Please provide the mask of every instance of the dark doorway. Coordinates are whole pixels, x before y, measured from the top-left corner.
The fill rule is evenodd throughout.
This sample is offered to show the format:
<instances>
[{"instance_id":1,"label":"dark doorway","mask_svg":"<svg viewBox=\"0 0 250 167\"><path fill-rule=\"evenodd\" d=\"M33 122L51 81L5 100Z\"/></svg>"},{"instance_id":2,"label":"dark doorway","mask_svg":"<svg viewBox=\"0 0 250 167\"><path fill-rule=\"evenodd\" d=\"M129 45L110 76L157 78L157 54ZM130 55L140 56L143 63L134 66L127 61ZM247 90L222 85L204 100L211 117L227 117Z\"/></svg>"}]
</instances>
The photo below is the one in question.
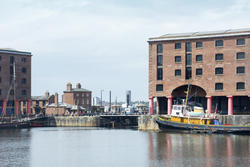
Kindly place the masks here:
<instances>
[{"instance_id":1,"label":"dark doorway","mask_svg":"<svg viewBox=\"0 0 250 167\"><path fill-rule=\"evenodd\" d=\"M222 115L227 115L228 113L228 100L226 96L215 96L213 97L212 98L212 112L217 112Z\"/></svg>"},{"instance_id":2,"label":"dark doorway","mask_svg":"<svg viewBox=\"0 0 250 167\"><path fill-rule=\"evenodd\" d=\"M234 96L233 99L233 105L234 115L249 115L250 113L250 98L247 96Z\"/></svg>"},{"instance_id":3,"label":"dark doorway","mask_svg":"<svg viewBox=\"0 0 250 167\"><path fill-rule=\"evenodd\" d=\"M167 114L168 112L167 111L168 99L165 97L157 97L158 105L158 111L159 113L157 114Z\"/></svg>"}]
</instances>

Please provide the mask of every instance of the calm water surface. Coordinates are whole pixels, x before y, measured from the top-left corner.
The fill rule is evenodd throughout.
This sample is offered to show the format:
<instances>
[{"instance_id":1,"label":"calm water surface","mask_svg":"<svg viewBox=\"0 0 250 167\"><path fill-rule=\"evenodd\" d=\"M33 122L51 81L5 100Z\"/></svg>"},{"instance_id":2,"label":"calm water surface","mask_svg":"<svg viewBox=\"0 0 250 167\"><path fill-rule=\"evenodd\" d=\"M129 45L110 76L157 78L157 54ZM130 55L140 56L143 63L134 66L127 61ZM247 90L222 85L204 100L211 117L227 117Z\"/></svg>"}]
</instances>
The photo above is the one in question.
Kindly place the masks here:
<instances>
[{"instance_id":1,"label":"calm water surface","mask_svg":"<svg viewBox=\"0 0 250 167\"><path fill-rule=\"evenodd\" d=\"M46 167L50 166L57 167L109 167L113 166L118 167L150 167L167 166L186 167L191 166L198 167L229 166L227 167L242 166L250 167L250 136L227 135L186 134L155 132L147 132L134 130L130 130L95 128L32 128L34 129L11 130L0 130L0 166L30 167Z\"/></svg>"}]
</instances>

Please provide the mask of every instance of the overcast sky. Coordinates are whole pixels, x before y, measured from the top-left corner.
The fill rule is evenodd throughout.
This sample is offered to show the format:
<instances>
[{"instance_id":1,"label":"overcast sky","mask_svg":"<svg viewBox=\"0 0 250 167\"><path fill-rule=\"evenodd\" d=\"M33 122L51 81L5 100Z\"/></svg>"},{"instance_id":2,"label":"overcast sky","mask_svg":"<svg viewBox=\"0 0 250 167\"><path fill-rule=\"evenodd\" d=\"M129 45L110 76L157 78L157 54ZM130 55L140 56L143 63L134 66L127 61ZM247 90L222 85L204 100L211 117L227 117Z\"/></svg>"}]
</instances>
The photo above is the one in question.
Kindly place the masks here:
<instances>
[{"instance_id":1,"label":"overcast sky","mask_svg":"<svg viewBox=\"0 0 250 167\"><path fill-rule=\"evenodd\" d=\"M77 82L80 82L84 88L92 90L94 96L100 96L100 90L104 90L103 94L104 99L108 100L108 91L112 90L113 100L117 97L118 101L125 100L125 90L132 90L132 100L148 100L148 49L147 38L157 36L169 33L175 33L218 30L241 28L250 28L250 0L180 0L176 1L172 0L0 0L0 48L13 48L19 50L32 52L32 95L43 95L46 90L52 93L58 92L61 96L68 82L72 83L74 87Z\"/></svg>"}]
</instances>

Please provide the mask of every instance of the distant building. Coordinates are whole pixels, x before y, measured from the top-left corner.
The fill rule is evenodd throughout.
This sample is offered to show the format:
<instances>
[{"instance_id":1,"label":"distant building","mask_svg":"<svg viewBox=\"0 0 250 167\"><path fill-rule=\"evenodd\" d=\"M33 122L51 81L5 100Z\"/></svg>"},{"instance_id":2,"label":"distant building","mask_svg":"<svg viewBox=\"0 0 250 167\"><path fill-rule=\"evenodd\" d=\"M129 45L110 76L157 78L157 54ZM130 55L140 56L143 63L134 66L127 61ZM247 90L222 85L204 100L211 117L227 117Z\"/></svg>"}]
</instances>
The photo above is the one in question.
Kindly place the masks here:
<instances>
[{"instance_id":1,"label":"distant building","mask_svg":"<svg viewBox=\"0 0 250 167\"><path fill-rule=\"evenodd\" d=\"M2 116L18 114L30 114L31 110L31 61L32 53L28 52L19 51L11 49L0 49L0 113ZM16 81L14 84L14 71L16 75ZM14 111L18 111L15 114Z\"/></svg>"},{"instance_id":2,"label":"distant building","mask_svg":"<svg viewBox=\"0 0 250 167\"><path fill-rule=\"evenodd\" d=\"M64 92L62 99L62 103L73 105L80 106L86 109L86 110L90 110L92 105L91 106L92 92L89 90L81 88L81 84L79 83L76 84L76 88L72 88L72 84L70 83L68 83L67 86L67 90L65 91Z\"/></svg>"},{"instance_id":3,"label":"distant building","mask_svg":"<svg viewBox=\"0 0 250 167\"><path fill-rule=\"evenodd\" d=\"M127 90L126 93L126 103L127 107L131 105L131 90Z\"/></svg>"},{"instance_id":4,"label":"distant building","mask_svg":"<svg viewBox=\"0 0 250 167\"><path fill-rule=\"evenodd\" d=\"M148 40L149 46L149 99L150 103L149 106L150 114L154 114L154 98L156 98L157 113L162 114L171 114L172 108L172 103L181 99L185 99L185 92L190 84L191 89L189 93L191 100L200 103L209 113L217 111L221 113L230 115L237 114L250 114L250 54L249 50L250 46L250 29L239 29L237 30L214 31L208 32L199 32L175 34L168 34L157 37L153 37Z\"/></svg>"},{"instance_id":5,"label":"distant building","mask_svg":"<svg viewBox=\"0 0 250 167\"><path fill-rule=\"evenodd\" d=\"M48 116L66 116L81 115L86 113L86 109L80 106L74 105L63 103L59 103L58 99L58 95L59 94L55 93L54 103L49 103L51 104L46 105L45 111L45 115Z\"/></svg>"},{"instance_id":6,"label":"distant building","mask_svg":"<svg viewBox=\"0 0 250 167\"><path fill-rule=\"evenodd\" d=\"M32 99L31 106L31 113L35 114L42 113L40 112L45 111L46 106L50 104L55 103L55 95L50 95L49 92L46 92L44 96L32 96L31 99Z\"/></svg>"},{"instance_id":7,"label":"distant building","mask_svg":"<svg viewBox=\"0 0 250 167\"><path fill-rule=\"evenodd\" d=\"M93 106L100 106L101 104L101 99L98 97L94 97L93 100Z\"/></svg>"}]
</instances>

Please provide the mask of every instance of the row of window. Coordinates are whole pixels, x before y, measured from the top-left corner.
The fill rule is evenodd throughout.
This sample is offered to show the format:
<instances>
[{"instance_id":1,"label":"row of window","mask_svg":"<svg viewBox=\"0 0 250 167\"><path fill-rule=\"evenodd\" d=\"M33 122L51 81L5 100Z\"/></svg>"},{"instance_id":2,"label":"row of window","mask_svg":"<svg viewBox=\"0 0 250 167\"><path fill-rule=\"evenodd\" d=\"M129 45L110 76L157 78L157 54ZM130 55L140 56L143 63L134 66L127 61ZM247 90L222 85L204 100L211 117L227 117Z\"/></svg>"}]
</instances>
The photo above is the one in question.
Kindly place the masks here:
<instances>
[{"instance_id":1,"label":"row of window","mask_svg":"<svg viewBox=\"0 0 250 167\"><path fill-rule=\"evenodd\" d=\"M79 96L86 97L84 96L89 97L89 94L85 94L85 93L80 94L76 93L76 96L79 97Z\"/></svg>"},{"instance_id":2,"label":"row of window","mask_svg":"<svg viewBox=\"0 0 250 167\"><path fill-rule=\"evenodd\" d=\"M21 92L22 97L23 96L26 96L27 94L27 92L24 88ZM10 95L14 95L14 90L12 88L10 91ZM0 88L0 96L2 94L2 90Z\"/></svg>"},{"instance_id":3,"label":"row of window","mask_svg":"<svg viewBox=\"0 0 250 167\"><path fill-rule=\"evenodd\" d=\"M245 90L245 83L243 82L237 82L236 85L236 89L239 90ZM215 83L215 90L220 91L224 90L223 89L223 83Z\"/></svg>"},{"instance_id":4,"label":"row of window","mask_svg":"<svg viewBox=\"0 0 250 167\"><path fill-rule=\"evenodd\" d=\"M243 82L237 82L236 85L236 89L239 90L245 90L245 83ZM223 83L215 83L215 90L218 91L223 91ZM163 91L163 84L157 84L156 87L156 91Z\"/></svg>"},{"instance_id":5,"label":"row of window","mask_svg":"<svg viewBox=\"0 0 250 167\"><path fill-rule=\"evenodd\" d=\"M86 102L83 98L81 104L87 104L88 106L89 102L89 99L86 99ZM80 104L80 101L78 100L76 100L76 104Z\"/></svg>"},{"instance_id":6,"label":"row of window","mask_svg":"<svg viewBox=\"0 0 250 167\"><path fill-rule=\"evenodd\" d=\"M238 66L240 67L236 67L236 74L244 74L245 72L245 67L243 66ZM225 72L223 72L223 68L222 67L218 67L216 68L215 69L215 74L217 75L221 75ZM196 75L202 75L203 71L202 68L197 68L196 71ZM176 69L175 72L175 76L181 76L181 69Z\"/></svg>"},{"instance_id":7,"label":"row of window","mask_svg":"<svg viewBox=\"0 0 250 167\"><path fill-rule=\"evenodd\" d=\"M236 44L237 46L241 46L245 45L245 39L243 38L238 38L240 39L236 39ZM218 47L223 47L224 45L224 41L222 40L216 40L215 42L215 46ZM190 42L186 42L186 48L185 48L187 52L191 52L192 50L192 43ZM163 52L163 48L162 44L158 44L157 47L157 53L161 53ZM196 48L202 48L203 46L203 42L201 41L197 41L196 44ZM175 45L175 49L181 49L182 47L182 46L181 42L176 42Z\"/></svg>"},{"instance_id":8,"label":"row of window","mask_svg":"<svg viewBox=\"0 0 250 167\"><path fill-rule=\"evenodd\" d=\"M163 69L161 68L157 68L157 80L163 80ZM243 66L238 66L240 67L236 67L236 74L244 74L245 72L245 67ZM224 74L224 70L223 67L218 67L216 68L215 69L215 75L222 75ZM199 76L203 75L203 69L201 68L197 68L196 71L196 75ZM181 69L176 69L175 72L175 76L181 76ZM186 72L188 72L187 70ZM190 75L191 77L191 74Z\"/></svg>"},{"instance_id":9,"label":"row of window","mask_svg":"<svg viewBox=\"0 0 250 167\"><path fill-rule=\"evenodd\" d=\"M14 56L10 56L10 64L13 64L14 62L14 58L15 60ZM27 58L25 57L21 57L21 62L27 62ZM2 56L0 56L0 62L2 60Z\"/></svg>"},{"instance_id":10,"label":"row of window","mask_svg":"<svg viewBox=\"0 0 250 167\"><path fill-rule=\"evenodd\" d=\"M12 64L10 67L10 75L13 75L14 73L14 68ZM24 67L21 69L22 73L26 74L27 73L27 69ZM0 65L0 71L1 73L2 68Z\"/></svg>"},{"instance_id":11,"label":"row of window","mask_svg":"<svg viewBox=\"0 0 250 167\"><path fill-rule=\"evenodd\" d=\"M237 60L241 60L245 59L245 52L239 52L236 54L236 58ZM163 55L157 55L157 66L162 66L163 64ZM224 55L220 53L215 55L215 60L218 61L224 60ZM191 65L192 63L192 56L191 54L187 54L186 56L187 60L186 59L187 65ZM202 62L203 60L203 56L201 53L200 55L196 55L196 62ZM181 63L182 59L181 56L176 56L174 57L175 63Z\"/></svg>"},{"instance_id":12,"label":"row of window","mask_svg":"<svg viewBox=\"0 0 250 167\"><path fill-rule=\"evenodd\" d=\"M197 68L196 70L196 74L197 76L201 76L203 73L203 69L201 68ZM181 76L181 69L176 69L175 72L175 76Z\"/></svg>"},{"instance_id":13,"label":"row of window","mask_svg":"<svg viewBox=\"0 0 250 167\"><path fill-rule=\"evenodd\" d=\"M21 81L22 84L26 84L27 82L26 78L22 78ZM12 83L13 77L10 77L10 85ZM0 76L0 83L2 83L2 78Z\"/></svg>"}]
</instances>

